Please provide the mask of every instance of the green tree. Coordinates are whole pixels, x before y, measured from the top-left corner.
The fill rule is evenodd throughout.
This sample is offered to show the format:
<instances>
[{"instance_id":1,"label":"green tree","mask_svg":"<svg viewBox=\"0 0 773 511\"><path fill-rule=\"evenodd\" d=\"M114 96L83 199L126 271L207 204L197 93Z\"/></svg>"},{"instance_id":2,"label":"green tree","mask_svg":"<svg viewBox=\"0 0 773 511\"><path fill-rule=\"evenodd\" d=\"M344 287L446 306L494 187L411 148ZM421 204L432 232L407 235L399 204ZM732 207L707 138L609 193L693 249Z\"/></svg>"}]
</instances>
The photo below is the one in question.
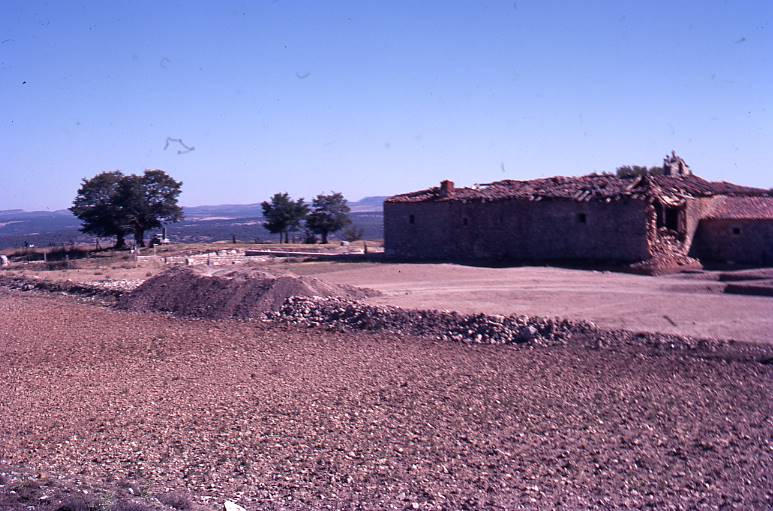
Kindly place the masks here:
<instances>
[{"instance_id":1,"label":"green tree","mask_svg":"<svg viewBox=\"0 0 773 511\"><path fill-rule=\"evenodd\" d=\"M625 165L617 168L616 173L617 177L625 178L641 176L642 175L663 175L664 171L662 167L658 167L656 166L650 167L635 165Z\"/></svg>"},{"instance_id":2,"label":"green tree","mask_svg":"<svg viewBox=\"0 0 773 511\"><path fill-rule=\"evenodd\" d=\"M364 230L362 228L352 225L351 225L345 229L343 233L343 237L345 241L352 242L357 241L363 239L364 234Z\"/></svg>"},{"instance_id":3,"label":"green tree","mask_svg":"<svg viewBox=\"0 0 773 511\"><path fill-rule=\"evenodd\" d=\"M116 248L124 248L126 234L133 234L136 244L144 247L144 233L149 229L161 227L162 222L175 222L182 219L182 208L178 206L177 201L183 183L174 180L162 170L146 170L143 175L125 175L118 171L101 173L90 179L84 179L70 210L83 222L82 231L99 236L116 236Z\"/></svg>"},{"instance_id":4,"label":"green tree","mask_svg":"<svg viewBox=\"0 0 773 511\"><path fill-rule=\"evenodd\" d=\"M332 192L327 195L323 194L319 194L312 202L313 209L306 221L307 227L313 232L321 236L321 242L324 244L328 243L328 235L342 229L352 223L349 216L350 210L347 201L341 193L336 192Z\"/></svg>"},{"instance_id":5,"label":"green tree","mask_svg":"<svg viewBox=\"0 0 773 511\"><path fill-rule=\"evenodd\" d=\"M296 230L300 227L301 222L305 219L308 214L309 209L303 198L292 200L288 193L275 193L269 201L265 201L260 204L263 212L264 226L269 232L280 234L280 242L289 243L289 232Z\"/></svg>"},{"instance_id":6,"label":"green tree","mask_svg":"<svg viewBox=\"0 0 773 511\"><path fill-rule=\"evenodd\" d=\"M147 230L161 227L163 222L177 222L183 218L183 210L178 204L178 198L181 192L182 182L177 181L161 170L146 170L142 176L134 175L124 176L119 185L116 196L116 204L120 212L121 220L128 230L134 234L135 244L144 247L144 235Z\"/></svg>"},{"instance_id":7,"label":"green tree","mask_svg":"<svg viewBox=\"0 0 773 511\"><path fill-rule=\"evenodd\" d=\"M125 236L129 231L122 220L120 211L115 202L118 189L125 176L118 171L103 172L90 179L84 178L71 207L69 209L82 223L81 231L99 237L116 237L116 248L123 248L125 244Z\"/></svg>"}]
</instances>

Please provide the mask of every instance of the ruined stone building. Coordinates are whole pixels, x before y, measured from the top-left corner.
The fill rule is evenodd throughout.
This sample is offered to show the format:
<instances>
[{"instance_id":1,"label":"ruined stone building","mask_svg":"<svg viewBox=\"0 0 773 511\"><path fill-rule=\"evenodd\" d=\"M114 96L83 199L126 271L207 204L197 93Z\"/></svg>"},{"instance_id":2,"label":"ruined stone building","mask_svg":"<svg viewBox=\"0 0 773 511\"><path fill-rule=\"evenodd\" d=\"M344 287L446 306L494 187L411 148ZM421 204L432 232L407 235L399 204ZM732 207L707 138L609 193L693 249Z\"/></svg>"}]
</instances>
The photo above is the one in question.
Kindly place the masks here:
<instances>
[{"instance_id":1,"label":"ruined stone building","mask_svg":"<svg viewBox=\"0 0 773 511\"><path fill-rule=\"evenodd\" d=\"M526 181L507 180L457 189L452 181L444 181L437 187L391 197L384 203L385 253L387 257L410 260L445 260L584 261L630 263L661 260L674 265L688 264L695 259L756 265L773 265L773 192L724 182L709 182L693 174L683 160L673 153L664 160L663 174L632 177L597 174L580 177L556 177Z\"/></svg>"}]
</instances>

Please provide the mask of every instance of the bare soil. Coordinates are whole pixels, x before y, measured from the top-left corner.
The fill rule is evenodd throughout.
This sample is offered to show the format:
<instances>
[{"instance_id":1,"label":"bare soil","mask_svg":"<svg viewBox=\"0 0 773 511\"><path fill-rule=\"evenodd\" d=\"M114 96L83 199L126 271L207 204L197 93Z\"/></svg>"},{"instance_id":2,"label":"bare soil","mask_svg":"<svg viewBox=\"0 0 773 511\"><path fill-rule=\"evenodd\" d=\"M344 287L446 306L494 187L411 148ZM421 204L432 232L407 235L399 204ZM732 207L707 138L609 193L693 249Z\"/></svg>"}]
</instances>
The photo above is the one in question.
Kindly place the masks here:
<instances>
[{"instance_id":1,"label":"bare soil","mask_svg":"<svg viewBox=\"0 0 773 511\"><path fill-rule=\"evenodd\" d=\"M118 304L121 308L138 311L160 311L198 318L219 319L233 318L244 319L255 319L262 313L278 310L290 296L311 297L325 297L364 298L377 294L376 292L343 284L332 284L310 276L299 276L285 272L274 274L241 265L225 269L205 266L191 267L175 267L146 280L137 288L121 297Z\"/></svg>"},{"instance_id":2,"label":"bare soil","mask_svg":"<svg viewBox=\"0 0 773 511\"><path fill-rule=\"evenodd\" d=\"M593 321L602 328L685 335L703 338L731 339L759 343L773 343L773 270L705 272L654 277L601 271L540 267L487 268L450 264L414 264L323 262L286 262L278 260L248 262L244 266L271 272L286 270L301 275L312 275L331 283L371 288L381 292L381 296L367 300L375 305L394 305L406 308L451 310L463 313L517 314ZM93 283L108 288L129 289L170 267L158 262L144 262L138 265L129 261L78 261L80 268L49 271L16 269L3 271L4 275L18 275L49 280ZM194 252L193 248L178 248L172 254ZM760 296L761 287L772 296ZM735 289L737 294L725 293Z\"/></svg>"},{"instance_id":3,"label":"bare soil","mask_svg":"<svg viewBox=\"0 0 773 511\"><path fill-rule=\"evenodd\" d=\"M376 289L383 295L369 299L369 303L396 305L404 308L453 310L464 313L522 314L592 321L604 328L667 333L705 338L715 338L767 343L773 342L773 298L766 296L750 296L723 294L727 282L720 282L720 273L711 272L653 277L609 272L542 267L485 268L450 264L395 264L308 262L283 266L296 273L313 275L333 283L344 283ZM767 275L765 271L759 270L755 274Z\"/></svg>"},{"instance_id":4,"label":"bare soil","mask_svg":"<svg viewBox=\"0 0 773 511\"><path fill-rule=\"evenodd\" d=\"M772 365L745 360L623 346L594 349L573 345L544 348L475 345L364 333L353 334L229 321L192 321L151 314L123 312L81 303L72 298L0 291L0 460L82 485L134 485L153 495L177 490L199 502L219 503L230 498L250 509L644 509L681 509L700 508L769 509L773 504ZM33 502L28 509L46 508Z\"/></svg>"}]
</instances>

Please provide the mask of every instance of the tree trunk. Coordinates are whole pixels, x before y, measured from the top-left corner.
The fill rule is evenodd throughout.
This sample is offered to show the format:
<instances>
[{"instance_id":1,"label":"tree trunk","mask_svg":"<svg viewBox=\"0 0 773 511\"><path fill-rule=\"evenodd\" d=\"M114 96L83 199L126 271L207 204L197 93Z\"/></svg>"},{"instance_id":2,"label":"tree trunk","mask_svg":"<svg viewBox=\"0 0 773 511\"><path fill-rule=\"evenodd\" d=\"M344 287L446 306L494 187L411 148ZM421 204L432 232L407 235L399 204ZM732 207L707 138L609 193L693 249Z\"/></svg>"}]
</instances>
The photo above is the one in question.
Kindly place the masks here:
<instances>
[{"instance_id":1,"label":"tree trunk","mask_svg":"<svg viewBox=\"0 0 773 511\"><path fill-rule=\"evenodd\" d=\"M116 236L116 243L114 247L114 249L123 249L125 246L125 239L124 234L121 233Z\"/></svg>"},{"instance_id":2,"label":"tree trunk","mask_svg":"<svg viewBox=\"0 0 773 511\"><path fill-rule=\"evenodd\" d=\"M319 234L321 234L321 243L323 244L327 244L328 242L328 233L327 231L323 231Z\"/></svg>"},{"instance_id":3,"label":"tree trunk","mask_svg":"<svg viewBox=\"0 0 773 511\"><path fill-rule=\"evenodd\" d=\"M145 247L144 238L144 230L138 229L134 231L134 237L136 245L136 246L141 247Z\"/></svg>"}]
</instances>

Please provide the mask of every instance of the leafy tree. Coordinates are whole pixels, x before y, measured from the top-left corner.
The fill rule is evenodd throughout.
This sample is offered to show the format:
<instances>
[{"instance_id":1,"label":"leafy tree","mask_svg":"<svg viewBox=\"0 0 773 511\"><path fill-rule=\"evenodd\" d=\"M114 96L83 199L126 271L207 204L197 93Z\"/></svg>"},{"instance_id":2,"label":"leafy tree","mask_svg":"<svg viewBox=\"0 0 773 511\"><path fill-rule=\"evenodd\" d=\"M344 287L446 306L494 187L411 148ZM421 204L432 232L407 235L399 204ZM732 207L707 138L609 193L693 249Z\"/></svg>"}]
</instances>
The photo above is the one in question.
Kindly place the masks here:
<instances>
[{"instance_id":1,"label":"leafy tree","mask_svg":"<svg viewBox=\"0 0 773 511\"><path fill-rule=\"evenodd\" d=\"M163 222L176 222L182 218L182 210L177 203L182 183L174 180L162 170L146 170L143 175L125 175L120 172L104 172L90 179L84 179L70 210L83 222L82 231L99 236L116 236L116 248L124 248L126 234L133 234L137 245L144 246L144 233L149 229L160 227Z\"/></svg>"},{"instance_id":2,"label":"leafy tree","mask_svg":"<svg viewBox=\"0 0 773 511\"><path fill-rule=\"evenodd\" d=\"M94 235L98 237L105 237L116 236L116 248L123 248L125 244L125 235L128 231L121 218L119 209L116 204L115 199L120 184L125 177L121 172L116 171L103 172L90 179L84 178L70 209L73 214L82 221L81 232Z\"/></svg>"},{"instance_id":3,"label":"leafy tree","mask_svg":"<svg viewBox=\"0 0 773 511\"><path fill-rule=\"evenodd\" d=\"M125 176L119 184L116 196L116 203L120 211L121 219L128 230L134 234L135 243L139 246L145 247L144 235L147 230L161 227L163 222L177 222L183 218L183 210L178 204L178 198L181 192L182 182L177 181L161 170L146 170L142 176L133 175Z\"/></svg>"},{"instance_id":4,"label":"leafy tree","mask_svg":"<svg viewBox=\"0 0 773 511\"><path fill-rule=\"evenodd\" d=\"M304 244L314 244L318 243L319 240L316 234L308 228L306 228L303 232Z\"/></svg>"},{"instance_id":5,"label":"leafy tree","mask_svg":"<svg viewBox=\"0 0 773 511\"><path fill-rule=\"evenodd\" d=\"M305 219L308 214L309 209L303 198L292 200L288 193L276 193L272 197L270 201L265 201L261 203L263 215L265 221L263 225L269 232L280 234L280 242L289 243L289 232L296 230L300 227L301 222Z\"/></svg>"},{"instance_id":6,"label":"leafy tree","mask_svg":"<svg viewBox=\"0 0 773 511\"><path fill-rule=\"evenodd\" d=\"M656 166L650 167L634 165L625 165L617 168L616 173L617 176L623 178L635 177L643 175L663 175L664 171L662 167L658 167Z\"/></svg>"},{"instance_id":7,"label":"leafy tree","mask_svg":"<svg viewBox=\"0 0 773 511\"><path fill-rule=\"evenodd\" d=\"M306 220L306 225L311 231L320 235L322 244L328 243L328 235L342 229L352 223L349 216L350 210L346 200L341 193L333 192L327 195L321 194L314 199L312 203L313 210Z\"/></svg>"},{"instance_id":8,"label":"leafy tree","mask_svg":"<svg viewBox=\"0 0 773 511\"><path fill-rule=\"evenodd\" d=\"M357 241L362 239L364 235L363 229L353 225L350 225L344 230L343 235L344 240L351 242Z\"/></svg>"}]
</instances>

